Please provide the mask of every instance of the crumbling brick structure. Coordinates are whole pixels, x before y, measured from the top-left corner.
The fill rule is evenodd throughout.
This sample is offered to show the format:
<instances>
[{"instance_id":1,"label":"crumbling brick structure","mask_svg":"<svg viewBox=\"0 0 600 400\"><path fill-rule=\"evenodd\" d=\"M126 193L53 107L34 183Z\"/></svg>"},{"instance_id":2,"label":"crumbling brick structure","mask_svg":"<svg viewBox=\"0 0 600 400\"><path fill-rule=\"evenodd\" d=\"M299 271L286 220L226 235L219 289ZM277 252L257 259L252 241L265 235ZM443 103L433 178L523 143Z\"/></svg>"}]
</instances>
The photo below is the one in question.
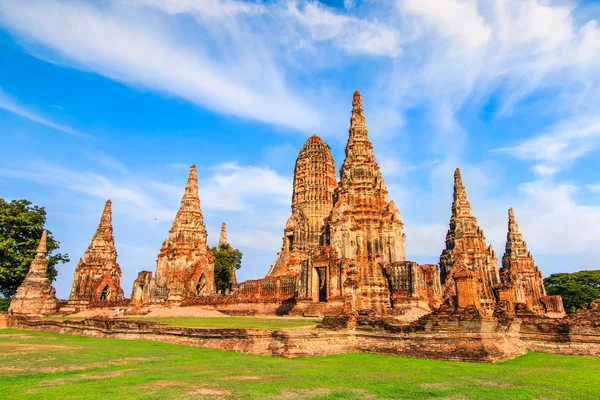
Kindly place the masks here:
<instances>
[{"instance_id":1,"label":"crumbling brick structure","mask_svg":"<svg viewBox=\"0 0 600 400\"><path fill-rule=\"evenodd\" d=\"M505 252L502 258L502 267L500 271L500 276L502 281L505 285L510 285L514 292L514 304L518 311L532 312L540 315L548 313L557 314L564 314L564 310L560 296L547 296L546 293L542 273L535 264L532 254L527 250L527 246L521 234L512 208L508 209L508 231Z\"/></svg>"},{"instance_id":2,"label":"crumbling brick structure","mask_svg":"<svg viewBox=\"0 0 600 400\"><path fill-rule=\"evenodd\" d=\"M55 296L55 290L52 286L47 272L48 265L47 258L47 232L44 230L34 258L29 268L26 278L19 287L9 306L9 313L19 315L47 315L54 314L57 310L57 300Z\"/></svg>"},{"instance_id":3,"label":"crumbling brick structure","mask_svg":"<svg viewBox=\"0 0 600 400\"><path fill-rule=\"evenodd\" d=\"M295 165L292 200L292 215L288 218L284 232L282 249L267 275L272 276L298 275L302 262L308 258L308 252L319 245L325 220L330 214L333 204L333 196L336 185L335 161L327 144L315 134L309 138L300 151Z\"/></svg>"},{"instance_id":4,"label":"crumbling brick structure","mask_svg":"<svg viewBox=\"0 0 600 400\"><path fill-rule=\"evenodd\" d=\"M105 205L96 231L84 255L80 260L75 270L74 278L67 308L81 310L93 306L97 306L103 303L124 300L124 294L119 282L122 274L118 261L113 234L112 219L112 204L109 199Z\"/></svg>"}]
</instances>

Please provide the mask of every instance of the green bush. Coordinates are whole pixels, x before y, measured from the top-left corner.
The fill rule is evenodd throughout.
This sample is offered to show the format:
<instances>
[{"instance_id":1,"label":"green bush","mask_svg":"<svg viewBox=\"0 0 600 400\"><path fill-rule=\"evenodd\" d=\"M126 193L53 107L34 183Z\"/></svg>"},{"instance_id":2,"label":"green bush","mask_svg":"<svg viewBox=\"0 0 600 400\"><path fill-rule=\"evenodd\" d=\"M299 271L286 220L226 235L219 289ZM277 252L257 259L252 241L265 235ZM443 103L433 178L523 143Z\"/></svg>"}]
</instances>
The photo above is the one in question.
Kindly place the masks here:
<instances>
[{"instance_id":1,"label":"green bush","mask_svg":"<svg viewBox=\"0 0 600 400\"><path fill-rule=\"evenodd\" d=\"M549 277L544 279L546 290L548 295L558 295L562 296L564 307L567 313L574 313L576 310L600 297L600 270L586 270L572 273L561 273L553 274Z\"/></svg>"},{"instance_id":2,"label":"green bush","mask_svg":"<svg viewBox=\"0 0 600 400\"><path fill-rule=\"evenodd\" d=\"M0 312L7 312L11 301L13 299L9 298L5 298L1 297L0 300Z\"/></svg>"}]
</instances>

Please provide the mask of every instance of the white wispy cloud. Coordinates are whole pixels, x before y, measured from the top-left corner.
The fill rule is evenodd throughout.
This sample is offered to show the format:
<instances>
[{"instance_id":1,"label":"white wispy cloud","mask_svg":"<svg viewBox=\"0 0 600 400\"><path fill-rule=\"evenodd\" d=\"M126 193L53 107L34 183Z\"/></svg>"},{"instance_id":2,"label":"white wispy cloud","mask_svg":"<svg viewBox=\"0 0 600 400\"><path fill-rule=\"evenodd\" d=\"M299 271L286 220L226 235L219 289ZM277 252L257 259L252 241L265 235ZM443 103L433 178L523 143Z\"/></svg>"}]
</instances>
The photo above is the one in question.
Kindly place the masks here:
<instances>
[{"instance_id":1,"label":"white wispy cloud","mask_svg":"<svg viewBox=\"0 0 600 400\"><path fill-rule=\"evenodd\" d=\"M297 1L288 1L286 11L280 14L288 18L300 31L300 35L306 31L313 41L331 41L337 47L351 53L378 55L390 57L397 56L401 51L399 31L382 23L347 15L339 14L317 2L307 2L299 5Z\"/></svg>"},{"instance_id":2,"label":"white wispy cloud","mask_svg":"<svg viewBox=\"0 0 600 400\"><path fill-rule=\"evenodd\" d=\"M536 162L532 169L539 175L553 175L562 168L569 165L579 158L586 155L600 147L600 116L598 117L587 117L579 118L573 121L568 121L558 124L547 131L512 147L496 149L496 152L505 153L522 160L530 160Z\"/></svg>"},{"instance_id":3,"label":"white wispy cloud","mask_svg":"<svg viewBox=\"0 0 600 400\"><path fill-rule=\"evenodd\" d=\"M468 101L470 105L480 106L494 93L500 104L498 115L503 116L515 112L515 106L526 97L542 89L552 88L557 94L546 100L540 112L547 112L551 109L562 114L573 114L580 107L592 103L590 96L596 96L600 87L600 39L600 32L596 20L580 21L574 18L575 3L559 6L546 1L526 0L515 2L504 0L481 1L469 0L449 0L442 3L433 0L399 0L396 4L402 18L403 55L399 59L400 65L392 76L393 87L399 95L403 108L418 104L427 104L440 127L450 130L457 128L455 115Z\"/></svg>"},{"instance_id":4,"label":"white wispy cloud","mask_svg":"<svg viewBox=\"0 0 600 400\"><path fill-rule=\"evenodd\" d=\"M51 186L106 200L110 199L114 202L119 202L123 208L133 217L139 220L151 221L155 219L159 221L167 221L174 217L176 209L170 208L162 204L157 197L140 189L140 185L135 183L135 179L122 181L93 172L80 171L53 165L46 162L40 162L30 166L30 169L18 169L0 168L0 176L34 182L47 186Z\"/></svg>"},{"instance_id":5,"label":"white wispy cloud","mask_svg":"<svg viewBox=\"0 0 600 400\"><path fill-rule=\"evenodd\" d=\"M141 86L179 97L216 111L295 128L309 129L319 122L320 114L287 87L281 70L258 44L251 51L243 37L243 32L233 32L226 38L203 37L196 31L200 37L191 42L169 28L169 21L151 14L145 15L140 12L133 17L129 9L122 10L118 6L103 8L89 4L63 1L20 1L2 0L0 4L0 21L16 35L52 51L55 55L44 54L57 62L92 71L135 86ZM221 39L218 47L230 49L225 58L215 58L211 46Z\"/></svg>"},{"instance_id":6,"label":"white wispy cloud","mask_svg":"<svg viewBox=\"0 0 600 400\"><path fill-rule=\"evenodd\" d=\"M260 200L273 202L282 205L290 204L292 188L292 182L290 178L281 176L275 171L268 167L246 166L230 161L211 168L211 174L205 178L199 178L199 190L202 194L203 207L219 210L241 211L254 207Z\"/></svg>"},{"instance_id":7,"label":"white wispy cloud","mask_svg":"<svg viewBox=\"0 0 600 400\"><path fill-rule=\"evenodd\" d=\"M90 136L64 125L56 123L42 116L38 113L31 110L31 109L20 104L15 99L8 95L0 88L0 108L19 116L32 121L70 135L83 138Z\"/></svg>"}]
</instances>

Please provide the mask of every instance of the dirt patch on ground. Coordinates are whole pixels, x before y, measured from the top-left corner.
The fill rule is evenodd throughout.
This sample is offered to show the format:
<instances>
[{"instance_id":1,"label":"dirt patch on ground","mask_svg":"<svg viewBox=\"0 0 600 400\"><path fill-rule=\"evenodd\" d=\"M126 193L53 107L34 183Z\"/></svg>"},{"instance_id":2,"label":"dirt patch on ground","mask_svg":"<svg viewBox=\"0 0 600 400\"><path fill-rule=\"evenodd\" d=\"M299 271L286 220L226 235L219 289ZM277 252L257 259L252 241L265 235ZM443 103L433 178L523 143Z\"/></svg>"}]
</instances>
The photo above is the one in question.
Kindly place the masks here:
<instances>
[{"instance_id":1,"label":"dirt patch on ground","mask_svg":"<svg viewBox=\"0 0 600 400\"><path fill-rule=\"evenodd\" d=\"M2 334L1 336L0 334L0 339L4 339L5 338L10 339L27 340L39 338L36 336L29 335L27 334ZM44 340L50 339L51 340L55 340L58 338L52 337L45 337Z\"/></svg>"},{"instance_id":2,"label":"dirt patch on ground","mask_svg":"<svg viewBox=\"0 0 600 400\"><path fill-rule=\"evenodd\" d=\"M448 389L449 387L448 383L436 382L432 382L430 383L423 383L418 386L425 389Z\"/></svg>"},{"instance_id":3,"label":"dirt patch on ground","mask_svg":"<svg viewBox=\"0 0 600 400\"><path fill-rule=\"evenodd\" d=\"M305 399L312 398L318 396L325 396L331 393L333 389L323 388L318 388L314 389L283 389L278 395L273 397L273 398L289 400L294 399Z\"/></svg>"},{"instance_id":4,"label":"dirt patch on ground","mask_svg":"<svg viewBox=\"0 0 600 400\"><path fill-rule=\"evenodd\" d=\"M376 399L377 396L364 389L346 388L333 389L327 388L316 388L314 389L284 389L276 396L271 397L274 399L297 400L310 399L317 397L321 397L330 395L334 395L338 392L351 393L355 394L362 399Z\"/></svg>"},{"instance_id":5,"label":"dirt patch on ground","mask_svg":"<svg viewBox=\"0 0 600 400\"><path fill-rule=\"evenodd\" d=\"M206 388L200 388L189 392L184 395L184 397L197 396L227 396L232 395L230 391L214 389Z\"/></svg>"},{"instance_id":6,"label":"dirt patch on ground","mask_svg":"<svg viewBox=\"0 0 600 400\"><path fill-rule=\"evenodd\" d=\"M256 380L260 380L264 379L264 377L258 376L238 376L234 377L231 377L223 378L224 380L243 381Z\"/></svg>"},{"instance_id":7,"label":"dirt patch on ground","mask_svg":"<svg viewBox=\"0 0 600 400\"><path fill-rule=\"evenodd\" d=\"M28 344L9 342L0 342L0 353L7 355L21 355L36 352L42 353L48 351L55 351L68 352L75 351L80 349L80 347L72 346L56 345L34 344Z\"/></svg>"},{"instance_id":8,"label":"dirt patch on ground","mask_svg":"<svg viewBox=\"0 0 600 400\"><path fill-rule=\"evenodd\" d=\"M175 388L184 388L188 390L181 398L192 398L200 396L216 396L223 397L232 395L231 391L221 389L201 387L196 386L184 381L154 381L156 382L148 383L143 385L137 386L141 389Z\"/></svg>"},{"instance_id":9,"label":"dirt patch on ground","mask_svg":"<svg viewBox=\"0 0 600 400\"><path fill-rule=\"evenodd\" d=\"M112 378L121 376L126 375L137 370L133 369L125 369L123 370L104 372L93 373L87 374L83 374L71 377L65 378L48 379L40 382L39 385L47 387L50 386L57 386L66 384L71 383L82 380L98 380Z\"/></svg>"},{"instance_id":10,"label":"dirt patch on ground","mask_svg":"<svg viewBox=\"0 0 600 400\"><path fill-rule=\"evenodd\" d=\"M470 382L474 382L478 385L479 385L487 387L510 388L514 388L516 386L509 383L502 382L498 381L490 381L482 379L480 379L474 378L470 380Z\"/></svg>"}]
</instances>

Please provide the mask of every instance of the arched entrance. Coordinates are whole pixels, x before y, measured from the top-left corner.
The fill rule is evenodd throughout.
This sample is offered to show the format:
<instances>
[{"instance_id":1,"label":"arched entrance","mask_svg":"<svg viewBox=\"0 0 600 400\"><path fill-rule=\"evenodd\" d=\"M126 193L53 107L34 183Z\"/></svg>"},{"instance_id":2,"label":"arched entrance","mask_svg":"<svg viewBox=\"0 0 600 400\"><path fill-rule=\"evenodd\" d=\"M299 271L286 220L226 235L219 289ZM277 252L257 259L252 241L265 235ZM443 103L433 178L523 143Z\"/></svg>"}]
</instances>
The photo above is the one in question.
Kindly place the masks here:
<instances>
[{"instance_id":1,"label":"arched entrance","mask_svg":"<svg viewBox=\"0 0 600 400\"><path fill-rule=\"evenodd\" d=\"M109 287L107 284L102 290L99 299L100 301L104 301L108 299L109 291Z\"/></svg>"},{"instance_id":2,"label":"arched entrance","mask_svg":"<svg viewBox=\"0 0 600 400\"><path fill-rule=\"evenodd\" d=\"M196 285L195 293L197 296L202 295L206 295L207 285L207 279L204 273L203 273L199 279Z\"/></svg>"}]
</instances>

